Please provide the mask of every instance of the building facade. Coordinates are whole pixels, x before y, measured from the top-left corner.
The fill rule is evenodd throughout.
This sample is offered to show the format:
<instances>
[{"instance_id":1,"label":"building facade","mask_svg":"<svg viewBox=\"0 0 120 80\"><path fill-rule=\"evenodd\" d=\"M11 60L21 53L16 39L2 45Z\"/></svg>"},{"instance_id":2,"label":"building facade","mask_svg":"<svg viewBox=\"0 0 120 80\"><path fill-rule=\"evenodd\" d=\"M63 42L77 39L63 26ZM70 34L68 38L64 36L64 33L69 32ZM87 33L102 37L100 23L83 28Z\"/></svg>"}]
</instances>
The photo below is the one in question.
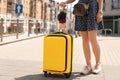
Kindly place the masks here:
<instances>
[{"instance_id":1,"label":"building facade","mask_svg":"<svg viewBox=\"0 0 120 80\"><path fill-rule=\"evenodd\" d=\"M30 0L23 0L23 14L22 14L24 18L29 18L30 14L29 16L30 12Z\"/></svg>"},{"instance_id":2,"label":"building facade","mask_svg":"<svg viewBox=\"0 0 120 80\"><path fill-rule=\"evenodd\" d=\"M50 32L56 31L57 29L57 19L56 21L57 17L57 13L59 8L58 7L58 3L53 0L44 0L44 16L43 14L44 18L44 27L45 27L47 32L49 33Z\"/></svg>"},{"instance_id":3,"label":"building facade","mask_svg":"<svg viewBox=\"0 0 120 80\"><path fill-rule=\"evenodd\" d=\"M24 31L28 30L28 26L31 26L29 27L36 25L36 21L37 23L41 23L42 25L43 13L44 8L43 6L44 0L0 0L0 18L3 18L4 20L3 26L4 30L3 32L6 33L9 28L11 28L9 29L13 32L16 32L17 23L16 19L17 20L18 17L19 19L19 29L20 31L18 32L26 32ZM15 8L16 4L22 4L23 6L23 13L22 13L18 16L15 12ZM32 24L27 23L29 22ZM30 20L32 21L29 21Z\"/></svg>"},{"instance_id":4,"label":"building facade","mask_svg":"<svg viewBox=\"0 0 120 80\"><path fill-rule=\"evenodd\" d=\"M3 18L4 19L3 28L4 31L2 32L7 32L8 25L9 27L11 24L11 20L12 16L16 16L14 14L14 8L16 1L17 0L0 0L0 18Z\"/></svg>"},{"instance_id":5,"label":"building facade","mask_svg":"<svg viewBox=\"0 0 120 80\"><path fill-rule=\"evenodd\" d=\"M19 29L20 31L18 32L24 32L28 31L28 27L30 27L31 30L33 28L31 27L38 28L43 28L47 27L46 28L49 26L50 28L52 21L55 22L55 20L52 20L54 15L53 15L56 11L57 10L53 7L56 5L52 5L56 3L55 1L51 0L0 0L0 18L3 18L4 20L4 25L3 23L4 31L2 32L6 33L9 28L10 28L12 32L16 32L17 24L17 18L19 18ZM16 4L22 4L23 6L23 13L22 13L18 16L15 12L15 8ZM55 17L54 19L56 19Z\"/></svg>"},{"instance_id":6,"label":"building facade","mask_svg":"<svg viewBox=\"0 0 120 80\"><path fill-rule=\"evenodd\" d=\"M120 0L104 0L104 9L103 7L104 11L104 28L107 29L111 29L112 30L112 34L115 35L115 34L119 35L120 33Z\"/></svg>"}]
</instances>

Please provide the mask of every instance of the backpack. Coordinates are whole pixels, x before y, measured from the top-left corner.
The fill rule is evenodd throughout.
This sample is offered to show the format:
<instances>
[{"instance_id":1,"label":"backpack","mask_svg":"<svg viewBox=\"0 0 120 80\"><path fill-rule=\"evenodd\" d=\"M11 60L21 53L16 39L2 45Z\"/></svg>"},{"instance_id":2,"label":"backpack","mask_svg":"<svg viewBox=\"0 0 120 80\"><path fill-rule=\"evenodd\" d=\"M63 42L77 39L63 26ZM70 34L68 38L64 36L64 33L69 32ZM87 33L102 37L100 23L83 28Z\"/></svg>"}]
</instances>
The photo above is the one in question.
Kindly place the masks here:
<instances>
[{"instance_id":1,"label":"backpack","mask_svg":"<svg viewBox=\"0 0 120 80\"><path fill-rule=\"evenodd\" d=\"M62 13L61 11L58 15L58 20L60 21L62 19L66 19L66 13L62 11Z\"/></svg>"}]
</instances>

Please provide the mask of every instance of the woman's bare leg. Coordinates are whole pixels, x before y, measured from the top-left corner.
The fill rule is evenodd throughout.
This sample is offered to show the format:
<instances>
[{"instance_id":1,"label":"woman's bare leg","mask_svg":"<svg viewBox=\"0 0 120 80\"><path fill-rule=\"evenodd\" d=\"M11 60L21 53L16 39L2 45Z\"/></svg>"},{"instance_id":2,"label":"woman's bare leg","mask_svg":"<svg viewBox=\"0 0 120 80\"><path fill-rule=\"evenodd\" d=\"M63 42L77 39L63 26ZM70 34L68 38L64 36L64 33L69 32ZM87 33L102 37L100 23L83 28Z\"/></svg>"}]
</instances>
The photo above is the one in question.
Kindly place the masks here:
<instances>
[{"instance_id":1,"label":"woman's bare leg","mask_svg":"<svg viewBox=\"0 0 120 80\"><path fill-rule=\"evenodd\" d=\"M95 30L91 31L88 31L88 34L90 42L92 46L93 51L95 56L96 61L96 65L97 67L100 63L100 49L97 39L97 31Z\"/></svg>"},{"instance_id":2,"label":"woman's bare leg","mask_svg":"<svg viewBox=\"0 0 120 80\"><path fill-rule=\"evenodd\" d=\"M62 30L62 28L63 24L61 23L59 23L59 32L63 31Z\"/></svg>"},{"instance_id":3,"label":"woman's bare leg","mask_svg":"<svg viewBox=\"0 0 120 80\"><path fill-rule=\"evenodd\" d=\"M65 34L66 30L66 23L63 23L62 28L62 29Z\"/></svg>"},{"instance_id":4,"label":"woman's bare leg","mask_svg":"<svg viewBox=\"0 0 120 80\"><path fill-rule=\"evenodd\" d=\"M87 66L89 66L90 65L91 67L91 56L90 51L89 40L88 31L81 31L80 34L82 38L83 44L83 49L86 61Z\"/></svg>"}]
</instances>

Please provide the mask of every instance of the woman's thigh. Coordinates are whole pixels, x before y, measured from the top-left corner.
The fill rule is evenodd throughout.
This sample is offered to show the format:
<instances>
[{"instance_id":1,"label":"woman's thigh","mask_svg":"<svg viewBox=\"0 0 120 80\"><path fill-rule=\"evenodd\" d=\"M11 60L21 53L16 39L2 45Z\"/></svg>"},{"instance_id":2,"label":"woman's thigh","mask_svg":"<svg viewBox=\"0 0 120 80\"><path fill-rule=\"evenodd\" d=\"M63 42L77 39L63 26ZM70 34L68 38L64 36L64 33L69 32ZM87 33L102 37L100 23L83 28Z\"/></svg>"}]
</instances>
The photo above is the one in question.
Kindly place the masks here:
<instances>
[{"instance_id":1,"label":"woman's thigh","mask_svg":"<svg viewBox=\"0 0 120 80\"><path fill-rule=\"evenodd\" d=\"M82 40L87 41L89 40L88 35L88 31L80 31L80 34L82 38Z\"/></svg>"},{"instance_id":2,"label":"woman's thigh","mask_svg":"<svg viewBox=\"0 0 120 80\"><path fill-rule=\"evenodd\" d=\"M88 36L90 41L92 42L96 42L97 40L97 30L90 30L92 31L88 31Z\"/></svg>"},{"instance_id":3,"label":"woman's thigh","mask_svg":"<svg viewBox=\"0 0 120 80\"><path fill-rule=\"evenodd\" d=\"M62 25L62 29L63 27L65 30L66 26L66 23L63 23Z\"/></svg>"},{"instance_id":4,"label":"woman's thigh","mask_svg":"<svg viewBox=\"0 0 120 80\"><path fill-rule=\"evenodd\" d=\"M62 23L59 23L59 29L63 28L62 27Z\"/></svg>"}]
</instances>

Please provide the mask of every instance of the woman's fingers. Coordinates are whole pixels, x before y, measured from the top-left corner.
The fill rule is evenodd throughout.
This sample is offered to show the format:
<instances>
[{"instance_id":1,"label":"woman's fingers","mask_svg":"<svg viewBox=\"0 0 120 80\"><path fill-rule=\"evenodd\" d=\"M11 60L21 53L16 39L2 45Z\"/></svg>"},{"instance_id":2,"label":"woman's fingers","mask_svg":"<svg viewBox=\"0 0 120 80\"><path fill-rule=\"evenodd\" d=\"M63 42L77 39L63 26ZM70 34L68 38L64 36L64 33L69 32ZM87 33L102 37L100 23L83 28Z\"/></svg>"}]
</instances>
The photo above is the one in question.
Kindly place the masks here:
<instances>
[{"instance_id":1,"label":"woman's fingers","mask_svg":"<svg viewBox=\"0 0 120 80\"><path fill-rule=\"evenodd\" d=\"M97 23L100 23L101 22L103 18L103 14L102 14L98 12L97 17L96 21L97 19Z\"/></svg>"}]
</instances>

